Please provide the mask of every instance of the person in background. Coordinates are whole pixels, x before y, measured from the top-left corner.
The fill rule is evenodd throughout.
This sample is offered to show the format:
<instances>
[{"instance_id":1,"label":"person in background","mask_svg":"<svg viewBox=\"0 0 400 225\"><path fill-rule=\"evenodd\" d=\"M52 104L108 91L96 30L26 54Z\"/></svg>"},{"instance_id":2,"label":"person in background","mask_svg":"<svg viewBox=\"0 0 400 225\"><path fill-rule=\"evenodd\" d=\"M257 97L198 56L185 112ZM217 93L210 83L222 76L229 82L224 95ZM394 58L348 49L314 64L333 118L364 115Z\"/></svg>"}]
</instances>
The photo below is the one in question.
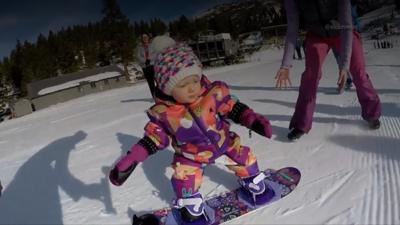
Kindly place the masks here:
<instances>
[{"instance_id":1,"label":"person in background","mask_svg":"<svg viewBox=\"0 0 400 225\"><path fill-rule=\"evenodd\" d=\"M296 50L294 54L293 55L293 59L295 59L302 60L303 58L301 51L301 50L303 47L303 42L304 40L299 36L297 39L295 49ZM297 54L297 59L296 56L296 52Z\"/></svg>"},{"instance_id":2,"label":"person in background","mask_svg":"<svg viewBox=\"0 0 400 225\"><path fill-rule=\"evenodd\" d=\"M307 31L306 42L306 51L305 70L302 75L296 107L289 126L291 130L287 136L289 140L293 141L298 139L303 135L311 130L313 117L316 105L316 94L321 74L321 68L327 54L331 48L340 53L339 76L337 84L339 89L343 89L349 70L353 76L353 81L356 88L357 95L362 111L362 117L368 124L371 129L379 129L380 125L381 107L380 100L365 70L364 56L359 33L353 30L351 14L351 5L349 0L319 0L310 2L306 0L284 0L288 25L284 53L281 66L276 75L276 87L281 88L286 87L291 85L289 71L292 66L292 59L300 24Z\"/></svg>"},{"instance_id":3,"label":"person in background","mask_svg":"<svg viewBox=\"0 0 400 225\"><path fill-rule=\"evenodd\" d=\"M361 32L361 25L358 16L357 9L357 5L356 1L350 1L352 2L351 9L352 20L354 28L355 31L359 33ZM352 84L353 82L351 77L351 73L349 72L347 75L347 77L346 84L344 89L338 89L338 93L340 94L343 93L343 90L350 90L353 85ZM339 52L334 49L332 49L334 55L337 63L339 66L340 61L339 56Z\"/></svg>"},{"instance_id":4,"label":"person in background","mask_svg":"<svg viewBox=\"0 0 400 225\"><path fill-rule=\"evenodd\" d=\"M152 54L150 46L150 38L148 34L142 34L141 39L141 41L138 46L137 51L137 57L139 64L142 68L143 74L148 84L151 93L154 98L155 85L154 82L154 71L153 66L151 60Z\"/></svg>"},{"instance_id":5,"label":"person in background","mask_svg":"<svg viewBox=\"0 0 400 225\"><path fill-rule=\"evenodd\" d=\"M160 35L155 37L154 38L150 45L150 51L152 52L151 61L153 65L155 58L156 57L158 53L162 52L163 50L176 44L176 41L170 37L166 35ZM154 101L163 96L165 97L164 93L157 87L157 83L154 79L154 75L152 77L153 80L151 81L154 85L154 91L153 89L152 94ZM154 68L152 65L151 70L152 68L152 73L154 74Z\"/></svg>"}]
</instances>

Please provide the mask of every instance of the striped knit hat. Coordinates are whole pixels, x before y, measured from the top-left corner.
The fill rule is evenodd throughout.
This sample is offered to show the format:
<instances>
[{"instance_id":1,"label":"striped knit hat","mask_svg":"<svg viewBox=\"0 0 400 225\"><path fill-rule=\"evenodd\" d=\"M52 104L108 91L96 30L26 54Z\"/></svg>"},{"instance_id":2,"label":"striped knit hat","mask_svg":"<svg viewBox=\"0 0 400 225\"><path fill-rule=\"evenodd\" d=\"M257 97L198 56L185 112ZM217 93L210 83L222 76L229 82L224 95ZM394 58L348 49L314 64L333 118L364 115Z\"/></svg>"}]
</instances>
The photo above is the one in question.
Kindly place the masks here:
<instances>
[{"instance_id":1,"label":"striped knit hat","mask_svg":"<svg viewBox=\"0 0 400 225\"><path fill-rule=\"evenodd\" d=\"M176 45L166 48L155 57L154 66L155 80L160 90L166 94L171 95L172 90L177 83L181 80L191 75L202 75L202 66L200 61L197 57L193 52L191 48L185 45L181 44L176 44Z\"/></svg>"}]
</instances>

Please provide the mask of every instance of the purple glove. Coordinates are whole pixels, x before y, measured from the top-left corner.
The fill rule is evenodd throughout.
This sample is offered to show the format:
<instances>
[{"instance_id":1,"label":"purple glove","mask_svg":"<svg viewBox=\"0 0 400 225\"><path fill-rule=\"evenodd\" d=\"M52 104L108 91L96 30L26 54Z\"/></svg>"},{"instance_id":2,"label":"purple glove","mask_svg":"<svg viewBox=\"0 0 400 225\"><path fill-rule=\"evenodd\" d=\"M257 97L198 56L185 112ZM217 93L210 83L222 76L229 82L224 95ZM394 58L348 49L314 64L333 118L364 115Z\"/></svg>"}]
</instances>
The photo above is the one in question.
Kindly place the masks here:
<instances>
[{"instance_id":1,"label":"purple glove","mask_svg":"<svg viewBox=\"0 0 400 225\"><path fill-rule=\"evenodd\" d=\"M122 185L133 171L139 162L143 162L148 156L148 152L143 146L139 144L135 144L125 156L120 159L112 170L110 171L109 178L112 184L118 186Z\"/></svg>"},{"instance_id":2,"label":"purple glove","mask_svg":"<svg viewBox=\"0 0 400 225\"><path fill-rule=\"evenodd\" d=\"M241 115L239 120L240 124L254 131L259 134L268 138L271 138L272 133L270 123L265 117L256 113L251 109L247 108Z\"/></svg>"}]
</instances>

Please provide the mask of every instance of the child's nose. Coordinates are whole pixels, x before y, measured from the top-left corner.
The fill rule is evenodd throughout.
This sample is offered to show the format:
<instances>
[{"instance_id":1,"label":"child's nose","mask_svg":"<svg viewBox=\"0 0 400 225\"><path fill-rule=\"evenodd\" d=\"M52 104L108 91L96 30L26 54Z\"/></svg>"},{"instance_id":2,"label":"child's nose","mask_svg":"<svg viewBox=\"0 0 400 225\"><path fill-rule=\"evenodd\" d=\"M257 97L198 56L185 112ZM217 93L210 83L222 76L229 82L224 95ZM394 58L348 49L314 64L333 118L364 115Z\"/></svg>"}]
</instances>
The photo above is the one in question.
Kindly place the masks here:
<instances>
[{"instance_id":1,"label":"child's nose","mask_svg":"<svg viewBox=\"0 0 400 225\"><path fill-rule=\"evenodd\" d=\"M193 85L189 85L188 90L189 94L190 93L194 91L194 86Z\"/></svg>"}]
</instances>

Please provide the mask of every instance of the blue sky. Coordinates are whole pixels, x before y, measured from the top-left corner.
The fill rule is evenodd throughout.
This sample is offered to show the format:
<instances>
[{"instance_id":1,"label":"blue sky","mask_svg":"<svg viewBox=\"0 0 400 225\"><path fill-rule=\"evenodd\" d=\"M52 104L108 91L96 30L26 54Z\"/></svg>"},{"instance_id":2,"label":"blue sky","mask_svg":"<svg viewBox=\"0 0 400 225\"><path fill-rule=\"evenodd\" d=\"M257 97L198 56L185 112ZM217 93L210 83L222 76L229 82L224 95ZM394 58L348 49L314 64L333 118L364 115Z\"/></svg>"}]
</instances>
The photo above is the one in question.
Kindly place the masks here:
<instances>
[{"instance_id":1,"label":"blue sky","mask_svg":"<svg viewBox=\"0 0 400 225\"><path fill-rule=\"evenodd\" d=\"M17 38L22 42L26 40L34 42L39 34L48 34L49 30L57 31L63 27L78 24L85 24L98 21L102 18L101 12L103 5L103 0L4 0L0 0L0 57L8 56L11 51L15 46ZM145 20L157 17L165 21L169 21L183 14L189 17L205 10L215 5L227 2L232 2L232 0L133 0L117 0L120 6L122 11L132 21Z\"/></svg>"}]
</instances>

